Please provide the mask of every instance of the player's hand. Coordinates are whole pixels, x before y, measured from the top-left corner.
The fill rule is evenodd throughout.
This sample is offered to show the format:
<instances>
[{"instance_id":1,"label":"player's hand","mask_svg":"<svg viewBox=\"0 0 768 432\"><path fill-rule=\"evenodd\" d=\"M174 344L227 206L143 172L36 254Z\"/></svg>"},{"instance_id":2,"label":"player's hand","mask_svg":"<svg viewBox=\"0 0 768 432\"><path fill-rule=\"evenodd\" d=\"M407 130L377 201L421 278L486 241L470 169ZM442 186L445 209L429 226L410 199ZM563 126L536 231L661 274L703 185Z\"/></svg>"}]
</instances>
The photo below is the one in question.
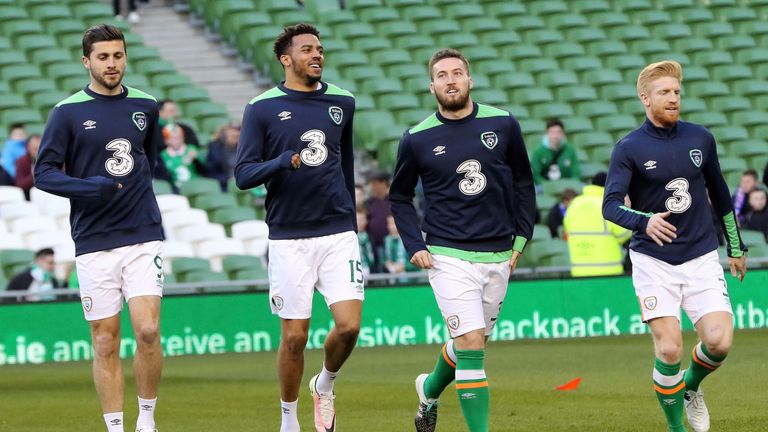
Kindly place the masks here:
<instances>
[{"instance_id":1,"label":"player's hand","mask_svg":"<svg viewBox=\"0 0 768 432\"><path fill-rule=\"evenodd\" d=\"M744 254L738 258L728 257L728 262L730 267L731 275L734 277L738 277L739 281L743 281L745 275L747 270L746 265L746 254Z\"/></svg>"},{"instance_id":2,"label":"player's hand","mask_svg":"<svg viewBox=\"0 0 768 432\"><path fill-rule=\"evenodd\" d=\"M298 169L301 165L301 160L299 154L293 154L291 158L291 164L293 168L294 169Z\"/></svg>"},{"instance_id":3,"label":"player's hand","mask_svg":"<svg viewBox=\"0 0 768 432\"><path fill-rule=\"evenodd\" d=\"M662 247L664 243L671 243L676 237L676 227L665 220L665 219L671 215L670 211L662 213L655 213L650 219L646 227L646 234L657 244Z\"/></svg>"},{"instance_id":4,"label":"player's hand","mask_svg":"<svg viewBox=\"0 0 768 432\"><path fill-rule=\"evenodd\" d=\"M521 255L521 253L517 251L513 251L513 253L510 262L510 274L514 273L515 270L519 259Z\"/></svg>"},{"instance_id":5,"label":"player's hand","mask_svg":"<svg viewBox=\"0 0 768 432\"><path fill-rule=\"evenodd\" d=\"M426 250L422 250L417 252L416 252L410 260L411 264L412 264L421 269L432 269L433 265L432 257L430 252Z\"/></svg>"}]
</instances>

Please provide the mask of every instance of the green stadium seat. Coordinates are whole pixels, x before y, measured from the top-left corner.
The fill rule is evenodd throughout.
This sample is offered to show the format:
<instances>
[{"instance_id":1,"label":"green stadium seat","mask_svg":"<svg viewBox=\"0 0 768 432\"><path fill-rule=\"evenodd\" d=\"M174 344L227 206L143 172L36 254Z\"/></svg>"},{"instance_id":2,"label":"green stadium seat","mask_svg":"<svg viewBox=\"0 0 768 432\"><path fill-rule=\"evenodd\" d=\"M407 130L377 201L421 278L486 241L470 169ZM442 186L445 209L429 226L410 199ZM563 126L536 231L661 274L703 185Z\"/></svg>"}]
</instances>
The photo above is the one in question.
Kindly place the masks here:
<instances>
[{"instance_id":1,"label":"green stadium seat","mask_svg":"<svg viewBox=\"0 0 768 432\"><path fill-rule=\"evenodd\" d=\"M694 33L698 36L712 39L715 38L731 35L735 33L733 26L729 23L726 22L712 21L710 22L706 22L695 24L693 27Z\"/></svg>"},{"instance_id":2,"label":"green stadium seat","mask_svg":"<svg viewBox=\"0 0 768 432\"><path fill-rule=\"evenodd\" d=\"M481 36L489 32L498 31L503 30L504 27L501 21L492 17L480 16L482 17L474 17L463 19L460 22L462 29L466 32L473 33L479 36Z\"/></svg>"},{"instance_id":3,"label":"green stadium seat","mask_svg":"<svg viewBox=\"0 0 768 432\"><path fill-rule=\"evenodd\" d=\"M133 63L136 71L150 77L157 74L166 73L173 73L176 71L173 63L164 60L150 59L147 59Z\"/></svg>"},{"instance_id":4,"label":"green stadium seat","mask_svg":"<svg viewBox=\"0 0 768 432\"><path fill-rule=\"evenodd\" d=\"M470 46L462 49L464 56L469 60L472 65L480 61L489 60L499 60L499 56L498 52L495 48L481 45L476 47ZM475 41L479 44L479 43L475 37Z\"/></svg>"},{"instance_id":5,"label":"green stadium seat","mask_svg":"<svg viewBox=\"0 0 768 432\"><path fill-rule=\"evenodd\" d=\"M21 35L36 34L40 34L44 32L42 25L37 21L26 19L13 19L15 20L5 21L0 28L2 34L12 40L14 40Z\"/></svg>"},{"instance_id":6,"label":"green stadium seat","mask_svg":"<svg viewBox=\"0 0 768 432\"><path fill-rule=\"evenodd\" d=\"M585 117L592 118L615 114L618 112L618 108L615 103L602 100L593 100L579 103L575 105L578 115Z\"/></svg>"},{"instance_id":7,"label":"green stadium seat","mask_svg":"<svg viewBox=\"0 0 768 432\"><path fill-rule=\"evenodd\" d=\"M472 73L476 72L490 76L494 76L506 74L514 72L516 68L514 63L506 60L498 59L495 60L489 59L471 63Z\"/></svg>"},{"instance_id":8,"label":"green stadium seat","mask_svg":"<svg viewBox=\"0 0 768 432\"><path fill-rule=\"evenodd\" d=\"M600 87L607 84L623 83L622 75L618 71L611 69L605 69L593 68L582 73L581 77L584 84L590 85L596 87Z\"/></svg>"},{"instance_id":9,"label":"green stadium seat","mask_svg":"<svg viewBox=\"0 0 768 432\"><path fill-rule=\"evenodd\" d=\"M480 90L473 90L472 93L473 98L478 102L494 106L501 106L506 105L509 101L505 93L495 89L482 89Z\"/></svg>"},{"instance_id":10,"label":"green stadium seat","mask_svg":"<svg viewBox=\"0 0 768 432\"><path fill-rule=\"evenodd\" d=\"M728 155L744 159L748 164L751 159L758 157L762 160L768 155L768 142L761 140L744 140L736 142L729 145L729 150Z\"/></svg>"},{"instance_id":11,"label":"green stadium seat","mask_svg":"<svg viewBox=\"0 0 768 432\"><path fill-rule=\"evenodd\" d=\"M430 5L420 4L410 6L400 9L400 15L405 20L417 23L421 21L427 20L440 19L442 16L440 10Z\"/></svg>"},{"instance_id":12,"label":"green stadium seat","mask_svg":"<svg viewBox=\"0 0 768 432\"><path fill-rule=\"evenodd\" d=\"M420 33L435 37L446 34L455 34L460 33L460 26L457 21L439 18L441 19L422 20L418 24Z\"/></svg>"},{"instance_id":13,"label":"green stadium seat","mask_svg":"<svg viewBox=\"0 0 768 432\"><path fill-rule=\"evenodd\" d=\"M768 95L763 95L761 96L757 96L752 98L752 103L754 108L759 109L764 111L768 111Z\"/></svg>"},{"instance_id":14,"label":"green stadium seat","mask_svg":"<svg viewBox=\"0 0 768 432\"><path fill-rule=\"evenodd\" d=\"M689 8L681 8L674 11L673 14L675 21L681 22L689 25L712 22L715 18L713 13L710 9L701 7L697 5Z\"/></svg>"},{"instance_id":15,"label":"green stadium seat","mask_svg":"<svg viewBox=\"0 0 768 432\"><path fill-rule=\"evenodd\" d=\"M476 3L456 3L444 7L442 11L446 17L459 21L470 18L485 16L485 12L482 6Z\"/></svg>"},{"instance_id":16,"label":"green stadium seat","mask_svg":"<svg viewBox=\"0 0 768 432\"><path fill-rule=\"evenodd\" d=\"M25 9L20 7L8 5L0 5L0 22L6 23L21 19L27 19L31 18Z\"/></svg>"},{"instance_id":17,"label":"green stadium seat","mask_svg":"<svg viewBox=\"0 0 768 432\"><path fill-rule=\"evenodd\" d=\"M384 78L386 79L373 80L362 83L361 88L362 92L375 97L379 95L391 93L402 93L403 91L402 84L397 80L389 78Z\"/></svg>"},{"instance_id":18,"label":"green stadium seat","mask_svg":"<svg viewBox=\"0 0 768 432\"><path fill-rule=\"evenodd\" d=\"M567 6L564 2L549 0L542 0L528 3L528 11L534 15L543 16L566 13L568 12Z\"/></svg>"},{"instance_id":19,"label":"green stadium seat","mask_svg":"<svg viewBox=\"0 0 768 432\"><path fill-rule=\"evenodd\" d=\"M588 20L585 16L568 12L554 14L546 16L546 21L549 26L561 31L564 30L582 28L587 28L589 24Z\"/></svg>"},{"instance_id":20,"label":"green stadium seat","mask_svg":"<svg viewBox=\"0 0 768 432\"><path fill-rule=\"evenodd\" d=\"M200 258L188 258L181 257L173 259L171 266L172 272L178 282L188 282L187 277L194 273L210 272L210 263L208 260Z\"/></svg>"},{"instance_id":21,"label":"green stadium seat","mask_svg":"<svg viewBox=\"0 0 768 432\"><path fill-rule=\"evenodd\" d=\"M11 65L26 65L28 62L27 58L23 52L15 50L9 50L5 51L0 51L0 69L6 66Z\"/></svg>"},{"instance_id":22,"label":"green stadium seat","mask_svg":"<svg viewBox=\"0 0 768 432\"><path fill-rule=\"evenodd\" d=\"M193 178L181 185L180 190L181 194L190 198L194 199L199 196L209 194L221 194L221 188L217 180L206 178Z\"/></svg>"},{"instance_id":23,"label":"green stadium seat","mask_svg":"<svg viewBox=\"0 0 768 432\"><path fill-rule=\"evenodd\" d=\"M732 118L733 123L740 126L744 127L749 128L761 125L768 124L768 112L764 111L752 110L747 111L741 111L733 113Z\"/></svg>"},{"instance_id":24,"label":"green stadium seat","mask_svg":"<svg viewBox=\"0 0 768 432\"><path fill-rule=\"evenodd\" d=\"M237 272L246 271L254 271L264 269L264 265L262 262L261 258L250 255L229 255L222 258L222 268L223 272L229 275L231 279L237 279L235 276Z\"/></svg>"},{"instance_id":25,"label":"green stadium seat","mask_svg":"<svg viewBox=\"0 0 768 432\"><path fill-rule=\"evenodd\" d=\"M629 52L627 45L623 41L607 40L600 40L589 43L587 46L587 51L590 55L598 57L603 57L620 54L625 54Z\"/></svg>"},{"instance_id":26,"label":"green stadium seat","mask_svg":"<svg viewBox=\"0 0 768 432\"><path fill-rule=\"evenodd\" d=\"M724 157L719 159L721 171L725 174L730 173L736 173L740 174L747 169L747 164L743 159L735 157Z\"/></svg>"},{"instance_id":27,"label":"green stadium seat","mask_svg":"<svg viewBox=\"0 0 768 432\"><path fill-rule=\"evenodd\" d=\"M540 118L540 119L569 117L574 115L574 114L571 104L554 102L552 103L537 105L533 107L532 112L533 117Z\"/></svg>"},{"instance_id":28,"label":"green stadium seat","mask_svg":"<svg viewBox=\"0 0 768 432\"><path fill-rule=\"evenodd\" d=\"M578 84L578 78L575 73L568 71L555 70L541 73L538 77L538 81L539 85L553 89L564 86L574 85Z\"/></svg>"},{"instance_id":29,"label":"green stadium seat","mask_svg":"<svg viewBox=\"0 0 768 432\"><path fill-rule=\"evenodd\" d=\"M662 55L672 50L671 47L667 41L658 39L641 39L643 40L634 41L629 43L629 52L639 55L646 56Z\"/></svg>"},{"instance_id":30,"label":"green stadium seat","mask_svg":"<svg viewBox=\"0 0 768 432\"><path fill-rule=\"evenodd\" d=\"M426 66L422 66L414 63L412 64L395 64L388 66L385 70L387 71L386 76L397 79L403 79L417 77L422 78L425 83L429 83L429 78L427 73Z\"/></svg>"},{"instance_id":31,"label":"green stadium seat","mask_svg":"<svg viewBox=\"0 0 768 432\"><path fill-rule=\"evenodd\" d=\"M392 48L388 49L384 49L377 51L374 55L370 57L371 63L375 64L382 67L399 64L411 64L412 62L411 56L407 50L396 48Z\"/></svg>"},{"instance_id":32,"label":"green stadium seat","mask_svg":"<svg viewBox=\"0 0 768 432\"><path fill-rule=\"evenodd\" d=\"M736 55L736 59L739 64L752 65L768 63L768 49L760 47L756 48L740 50Z\"/></svg>"},{"instance_id":33,"label":"green stadium seat","mask_svg":"<svg viewBox=\"0 0 768 432\"><path fill-rule=\"evenodd\" d=\"M752 78L752 69L744 65L732 64L725 64L723 65L719 65L712 68L712 75L714 79L725 82L729 82L733 80L750 79Z\"/></svg>"},{"instance_id":34,"label":"green stadium seat","mask_svg":"<svg viewBox=\"0 0 768 432\"><path fill-rule=\"evenodd\" d=\"M5 249L0 251L0 268L7 279L11 279L15 274L14 269L31 265L34 260L34 252L30 250L20 249Z\"/></svg>"},{"instance_id":35,"label":"green stadium seat","mask_svg":"<svg viewBox=\"0 0 768 432\"><path fill-rule=\"evenodd\" d=\"M234 45L237 39L237 35L249 28L272 24L272 19L268 14L252 10L248 10L237 13L227 15L221 18L219 26L219 30L224 38L231 44Z\"/></svg>"},{"instance_id":36,"label":"green stadium seat","mask_svg":"<svg viewBox=\"0 0 768 432\"><path fill-rule=\"evenodd\" d=\"M0 124L6 125L14 123L20 123L29 124L44 123L44 120L38 110L27 108L29 109L21 109L7 110L1 113L0 114Z\"/></svg>"},{"instance_id":37,"label":"green stadium seat","mask_svg":"<svg viewBox=\"0 0 768 432\"><path fill-rule=\"evenodd\" d=\"M384 5L381 0L346 0L346 7L356 12L368 8L376 8L383 7Z\"/></svg>"},{"instance_id":38,"label":"green stadium seat","mask_svg":"<svg viewBox=\"0 0 768 432\"><path fill-rule=\"evenodd\" d=\"M738 95L748 97L752 97L757 96L764 95L768 94L768 82L760 80L742 80L732 84L733 91Z\"/></svg>"},{"instance_id":39,"label":"green stadium seat","mask_svg":"<svg viewBox=\"0 0 768 432\"><path fill-rule=\"evenodd\" d=\"M714 49L714 45L710 39L698 37L693 37L689 38L681 38L673 41L672 45L675 50L686 53L692 53L705 52Z\"/></svg>"},{"instance_id":40,"label":"green stadium seat","mask_svg":"<svg viewBox=\"0 0 768 432\"><path fill-rule=\"evenodd\" d=\"M383 70L377 66L359 65L361 66L353 66L345 69L345 73L344 76L348 79L350 79L358 81L362 81L370 79L374 79L385 78L385 74ZM324 75L324 79L327 79Z\"/></svg>"},{"instance_id":41,"label":"green stadium seat","mask_svg":"<svg viewBox=\"0 0 768 432\"><path fill-rule=\"evenodd\" d=\"M113 12L111 7L105 3L93 2L78 4L71 5L71 12L87 25L92 25L99 22L106 22L113 23Z\"/></svg>"},{"instance_id":42,"label":"green stadium seat","mask_svg":"<svg viewBox=\"0 0 768 432\"><path fill-rule=\"evenodd\" d=\"M563 69L570 70L582 74L594 70L605 70L601 61L599 58L592 56L584 56L582 57L569 57L562 60Z\"/></svg>"},{"instance_id":43,"label":"green stadium seat","mask_svg":"<svg viewBox=\"0 0 768 432\"><path fill-rule=\"evenodd\" d=\"M726 97L716 97L711 100L713 107L717 107L718 110L731 116L734 112L741 111L747 111L753 109L749 99L741 97L724 96Z\"/></svg>"},{"instance_id":44,"label":"green stadium seat","mask_svg":"<svg viewBox=\"0 0 768 432\"><path fill-rule=\"evenodd\" d=\"M409 109L416 109L421 106L417 97L411 94L402 93L404 94L385 94L380 96L376 99L378 103L377 105L382 109L388 110L392 112L396 115L397 111Z\"/></svg>"},{"instance_id":45,"label":"green stadium seat","mask_svg":"<svg viewBox=\"0 0 768 432\"><path fill-rule=\"evenodd\" d=\"M493 85L496 87L507 91L515 89L531 87L536 85L534 78L531 74L524 72L512 72L508 74L502 74L494 76L493 81ZM523 103L518 101L516 102Z\"/></svg>"},{"instance_id":46,"label":"green stadium seat","mask_svg":"<svg viewBox=\"0 0 768 432\"><path fill-rule=\"evenodd\" d=\"M720 65L729 65L734 63L734 60L730 53L726 51L711 50L704 52L698 52L693 55L693 59L695 63L704 67L712 67Z\"/></svg>"},{"instance_id":47,"label":"green stadium seat","mask_svg":"<svg viewBox=\"0 0 768 432\"><path fill-rule=\"evenodd\" d=\"M50 79L54 80L57 82L67 78L74 77L78 78L84 82L87 81L88 73L82 66L74 63L70 63L66 64L55 64L49 65L46 69L46 76Z\"/></svg>"},{"instance_id":48,"label":"green stadium seat","mask_svg":"<svg viewBox=\"0 0 768 432\"><path fill-rule=\"evenodd\" d=\"M754 38L750 36L746 35L734 35L730 36L727 36L717 39L717 46L721 49L725 51L730 51L743 49L750 48L755 48L757 45Z\"/></svg>"},{"instance_id":49,"label":"green stadium seat","mask_svg":"<svg viewBox=\"0 0 768 432\"><path fill-rule=\"evenodd\" d=\"M214 192L199 194L194 197L194 206L210 213L216 210L224 208L230 208L237 207L238 203L235 196L231 194L221 193L220 189Z\"/></svg>"},{"instance_id":50,"label":"green stadium seat","mask_svg":"<svg viewBox=\"0 0 768 432\"><path fill-rule=\"evenodd\" d=\"M509 99L524 105L553 102L554 98L551 91L546 88L533 86L535 87L526 87L514 89L512 92L513 97Z\"/></svg>"},{"instance_id":51,"label":"green stadium seat","mask_svg":"<svg viewBox=\"0 0 768 432\"><path fill-rule=\"evenodd\" d=\"M593 14L597 12L603 12L610 11L611 7L610 3L606 0L574 0L569 3L572 11L579 13L583 15L589 15Z\"/></svg>"},{"instance_id":52,"label":"green stadium seat","mask_svg":"<svg viewBox=\"0 0 768 432\"><path fill-rule=\"evenodd\" d=\"M647 27L632 25L627 25L629 26L613 27L608 31L609 38L619 40L628 42L651 38L650 32Z\"/></svg>"},{"instance_id":53,"label":"green stadium seat","mask_svg":"<svg viewBox=\"0 0 768 432\"><path fill-rule=\"evenodd\" d=\"M703 81L690 84L690 88L691 94L695 95L698 97L705 99L711 98L717 96L725 96L730 94L730 90L726 84L718 81Z\"/></svg>"},{"instance_id":54,"label":"green stadium seat","mask_svg":"<svg viewBox=\"0 0 768 432\"><path fill-rule=\"evenodd\" d=\"M565 39L561 32L554 30L544 28L542 29L535 29L525 32L523 38L527 44L539 46L563 42Z\"/></svg>"},{"instance_id":55,"label":"green stadium seat","mask_svg":"<svg viewBox=\"0 0 768 432\"><path fill-rule=\"evenodd\" d=\"M547 58L541 57L543 58L531 58L523 59L518 62L519 69L522 71L531 73L535 75L543 72L559 70L559 66L557 62L553 59Z\"/></svg>"},{"instance_id":56,"label":"green stadium seat","mask_svg":"<svg viewBox=\"0 0 768 432\"><path fill-rule=\"evenodd\" d=\"M723 113L715 111L710 112L706 112L692 113L687 116L688 120L692 122L700 124L708 128L720 126L724 126L729 124L727 117Z\"/></svg>"},{"instance_id":57,"label":"green stadium seat","mask_svg":"<svg viewBox=\"0 0 768 432\"><path fill-rule=\"evenodd\" d=\"M525 15L527 11L524 4L515 2L503 1L497 1L497 2L484 5L487 15L500 18L521 15Z\"/></svg>"},{"instance_id":58,"label":"green stadium seat","mask_svg":"<svg viewBox=\"0 0 768 432\"><path fill-rule=\"evenodd\" d=\"M560 60L566 58L575 56L580 57L586 55L586 53L582 45L578 43L568 42L564 42L560 43L556 43L546 46L545 51L548 57Z\"/></svg>"},{"instance_id":59,"label":"green stadium seat","mask_svg":"<svg viewBox=\"0 0 768 432\"><path fill-rule=\"evenodd\" d=\"M558 99L568 103L575 104L596 100L598 99L596 91L592 86L576 85L562 87L557 90Z\"/></svg>"},{"instance_id":60,"label":"green stadium seat","mask_svg":"<svg viewBox=\"0 0 768 432\"><path fill-rule=\"evenodd\" d=\"M742 229L739 233L743 242L747 247L758 246L766 246L765 234L759 231Z\"/></svg>"},{"instance_id":61,"label":"green stadium seat","mask_svg":"<svg viewBox=\"0 0 768 432\"><path fill-rule=\"evenodd\" d=\"M749 137L749 131L742 127L730 125L710 128L710 131L714 136L719 144L730 144L742 140L747 140Z\"/></svg>"},{"instance_id":62,"label":"green stadium seat","mask_svg":"<svg viewBox=\"0 0 768 432\"><path fill-rule=\"evenodd\" d=\"M41 92L56 91L56 86L49 79L33 78L17 80L14 84L14 92L30 96L35 93Z\"/></svg>"},{"instance_id":63,"label":"green stadium seat","mask_svg":"<svg viewBox=\"0 0 768 432\"><path fill-rule=\"evenodd\" d=\"M625 134L638 127L639 124L635 117L627 114L616 114L595 119L595 125L598 130L605 131L614 134L620 133Z\"/></svg>"},{"instance_id":64,"label":"green stadium seat","mask_svg":"<svg viewBox=\"0 0 768 432\"><path fill-rule=\"evenodd\" d=\"M736 24L738 31L738 33L753 36L759 36L768 34L768 22L758 19L758 20L738 22Z\"/></svg>"},{"instance_id":65,"label":"green stadium seat","mask_svg":"<svg viewBox=\"0 0 768 432\"><path fill-rule=\"evenodd\" d=\"M7 93L0 93L1 97L0 98L0 111L11 110L15 110L26 107L27 103L25 99L22 95L12 94L14 93L5 92Z\"/></svg>"},{"instance_id":66,"label":"green stadium seat","mask_svg":"<svg viewBox=\"0 0 768 432\"><path fill-rule=\"evenodd\" d=\"M479 35L480 40L484 46L491 46L495 48L500 48L504 46L520 44L522 40L516 32L504 30L497 31L488 31L484 32Z\"/></svg>"},{"instance_id":67,"label":"green stadium seat","mask_svg":"<svg viewBox=\"0 0 768 432\"><path fill-rule=\"evenodd\" d=\"M525 15L514 15L503 18L502 21L506 28L510 28L517 32L522 34L537 30L546 29L546 23L540 18L535 16Z\"/></svg>"},{"instance_id":68,"label":"green stadium seat","mask_svg":"<svg viewBox=\"0 0 768 432\"><path fill-rule=\"evenodd\" d=\"M604 58L603 62L607 68L616 69L622 72L627 70L631 70L637 73L644 67L646 66L646 61L642 56L635 54L616 54Z\"/></svg>"},{"instance_id":69,"label":"green stadium seat","mask_svg":"<svg viewBox=\"0 0 768 432\"><path fill-rule=\"evenodd\" d=\"M236 280L240 281L245 280L268 280L268 270L261 266L254 269L241 270L234 273L231 277L232 280Z\"/></svg>"},{"instance_id":70,"label":"green stadium seat","mask_svg":"<svg viewBox=\"0 0 768 432\"><path fill-rule=\"evenodd\" d=\"M405 125L410 128L418 124L429 116L434 112L429 110L423 109L406 109L398 112L396 118L398 123Z\"/></svg>"},{"instance_id":71,"label":"green stadium seat","mask_svg":"<svg viewBox=\"0 0 768 432\"><path fill-rule=\"evenodd\" d=\"M232 224L242 221L253 220L257 219L255 208L249 207L226 207L217 209L213 212L210 220L214 223L218 223L224 225L228 235L231 235L231 228Z\"/></svg>"},{"instance_id":72,"label":"green stadium seat","mask_svg":"<svg viewBox=\"0 0 768 432\"><path fill-rule=\"evenodd\" d=\"M592 121L588 118L584 117L573 116L569 117L565 117L561 118L564 124L567 131L575 133L590 131L594 131L594 127Z\"/></svg>"},{"instance_id":73,"label":"green stadium seat","mask_svg":"<svg viewBox=\"0 0 768 432\"><path fill-rule=\"evenodd\" d=\"M157 195L171 194L173 193L171 185L168 181L160 180L153 179L152 183L153 187L154 194Z\"/></svg>"},{"instance_id":74,"label":"green stadium seat","mask_svg":"<svg viewBox=\"0 0 768 432\"><path fill-rule=\"evenodd\" d=\"M618 103L619 111L624 114L628 114L634 116L638 118L645 118L645 110L639 99L628 99L622 101Z\"/></svg>"},{"instance_id":75,"label":"green stadium seat","mask_svg":"<svg viewBox=\"0 0 768 432\"><path fill-rule=\"evenodd\" d=\"M602 98L609 101L618 102L625 100L634 100L638 98L636 86L634 84L626 83L617 83L615 84L610 84L603 86L600 90Z\"/></svg>"}]
</instances>

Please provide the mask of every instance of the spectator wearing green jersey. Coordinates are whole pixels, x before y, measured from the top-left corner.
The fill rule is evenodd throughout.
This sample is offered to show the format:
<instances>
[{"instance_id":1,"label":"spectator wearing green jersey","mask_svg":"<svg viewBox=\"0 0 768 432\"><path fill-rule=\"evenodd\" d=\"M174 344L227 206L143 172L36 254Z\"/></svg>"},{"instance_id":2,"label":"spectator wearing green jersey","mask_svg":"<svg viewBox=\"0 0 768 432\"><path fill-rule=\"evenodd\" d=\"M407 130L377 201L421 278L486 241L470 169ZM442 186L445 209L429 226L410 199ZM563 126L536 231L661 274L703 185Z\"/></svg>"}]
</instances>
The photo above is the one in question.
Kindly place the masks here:
<instances>
[{"instance_id":1,"label":"spectator wearing green jersey","mask_svg":"<svg viewBox=\"0 0 768 432\"><path fill-rule=\"evenodd\" d=\"M186 144L184 140L184 130L175 124L170 124L163 127L162 132L166 147L161 153L161 158L165 167L170 174L172 182L177 188L191 179L199 177L205 172L204 162L200 160L197 148L195 146Z\"/></svg>"},{"instance_id":2,"label":"spectator wearing green jersey","mask_svg":"<svg viewBox=\"0 0 768 432\"><path fill-rule=\"evenodd\" d=\"M546 126L546 132L542 140L542 144L535 150L531 162L535 185L540 186L545 182L552 180L558 180L564 178L580 179L581 174L579 162L575 149L571 144L567 142L564 126L561 120L555 118L547 121Z\"/></svg>"},{"instance_id":3,"label":"spectator wearing green jersey","mask_svg":"<svg viewBox=\"0 0 768 432\"><path fill-rule=\"evenodd\" d=\"M357 235L358 237L363 276L366 278L370 275L374 260L373 247L367 232L366 232L368 220L367 222L368 214L364 206L358 205L356 212L358 231Z\"/></svg>"}]
</instances>

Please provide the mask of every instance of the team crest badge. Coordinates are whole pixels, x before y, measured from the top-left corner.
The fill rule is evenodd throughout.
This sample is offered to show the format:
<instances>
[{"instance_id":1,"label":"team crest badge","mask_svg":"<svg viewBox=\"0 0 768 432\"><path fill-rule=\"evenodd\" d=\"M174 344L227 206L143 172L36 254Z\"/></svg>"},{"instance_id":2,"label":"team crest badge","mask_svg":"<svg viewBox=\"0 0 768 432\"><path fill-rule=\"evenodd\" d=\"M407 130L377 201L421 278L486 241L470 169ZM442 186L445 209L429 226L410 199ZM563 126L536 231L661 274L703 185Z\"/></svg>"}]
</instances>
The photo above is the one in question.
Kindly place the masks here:
<instances>
[{"instance_id":1,"label":"team crest badge","mask_svg":"<svg viewBox=\"0 0 768 432\"><path fill-rule=\"evenodd\" d=\"M650 297L646 297L643 302L647 310L654 310L657 305L657 299L654 295Z\"/></svg>"},{"instance_id":2,"label":"team crest badge","mask_svg":"<svg viewBox=\"0 0 768 432\"><path fill-rule=\"evenodd\" d=\"M329 113L330 117L332 120L336 125L340 125L342 123L343 119L343 110L339 107L335 106L331 106L329 109Z\"/></svg>"},{"instance_id":3,"label":"team crest badge","mask_svg":"<svg viewBox=\"0 0 768 432\"><path fill-rule=\"evenodd\" d=\"M273 305L278 311L282 309L284 304L284 303L283 299L279 296L273 296L271 300Z\"/></svg>"},{"instance_id":4,"label":"team crest badge","mask_svg":"<svg viewBox=\"0 0 768 432\"><path fill-rule=\"evenodd\" d=\"M703 159L703 158L701 150L697 149L693 149L688 152L692 161L696 167L700 167L702 163Z\"/></svg>"},{"instance_id":5,"label":"team crest badge","mask_svg":"<svg viewBox=\"0 0 768 432\"><path fill-rule=\"evenodd\" d=\"M83 297L82 299L82 303L83 307L86 312L90 312L92 309L93 304L92 303L92 298L90 297Z\"/></svg>"},{"instance_id":6,"label":"team crest badge","mask_svg":"<svg viewBox=\"0 0 768 432\"><path fill-rule=\"evenodd\" d=\"M132 120L137 127L140 131L144 131L145 130L147 126L147 122L146 115L144 112L136 112L132 114Z\"/></svg>"},{"instance_id":7,"label":"team crest badge","mask_svg":"<svg viewBox=\"0 0 768 432\"><path fill-rule=\"evenodd\" d=\"M460 324L460 320L458 316L457 315L453 315L446 318L446 322L449 327L450 328L455 331L458 330Z\"/></svg>"},{"instance_id":8,"label":"team crest badge","mask_svg":"<svg viewBox=\"0 0 768 432\"><path fill-rule=\"evenodd\" d=\"M492 132L485 132L481 134L481 140L484 145L489 149L493 149L497 144L498 142L498 138L496 134L497 133L490 131Z\"/></svg>"}]
</instances>

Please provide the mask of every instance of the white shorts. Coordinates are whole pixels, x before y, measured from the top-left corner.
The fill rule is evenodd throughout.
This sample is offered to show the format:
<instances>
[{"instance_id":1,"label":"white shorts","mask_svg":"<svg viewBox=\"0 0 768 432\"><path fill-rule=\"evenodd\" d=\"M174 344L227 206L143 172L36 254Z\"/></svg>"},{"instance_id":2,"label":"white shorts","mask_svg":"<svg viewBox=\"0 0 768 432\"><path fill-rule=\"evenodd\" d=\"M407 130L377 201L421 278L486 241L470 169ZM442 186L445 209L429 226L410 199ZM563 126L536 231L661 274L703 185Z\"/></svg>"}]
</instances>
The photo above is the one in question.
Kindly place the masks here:
<instances>
[{"instance_id":1,"label":"white shorts","mask_svg":"<svg viewBox=\"0 0 768 432\"><path fill-rule=\"evenodd\" d=\"M86 320L91 321L102 319L116 315L122 310L124 300L129 300L134 297L150 295L162 297L163 277L162 241L151 241L108 250L93 252L76 257L76 266L80 287L80 296Z\"/></svg>"},{"instance_id":2,"label":"white shorts","mask_svg":"<svg viewBox=\"0 0 768 432\"><path fill-rule=\"evenodd\" d=\"M630 249L630 256L633 266L632 278L644 322L654 318L672 316L680 320L682 307L694 325L701 317L712 312L721 311L733 313L722 266L720 265L717 251L713 251L679 265L673 265Z\"/></svg>"},{"instance_id":3,"label":"white shorts","mask_svg":"<svg viewBox=\"0 0 768 432\"><path fill-rule=\"evenodd\" d=\"M285 319L307 319L311 317L313 295L316 288L324 298L327 305L346 300L364 300L364 281L357 234L351 231L320 237L269 241L269 264L268 269L270 285L270 305L273 314Z\"/></svg>"},{"instance_id":4,"label":"white shorts","mask_svg":"<svg viewBox=\"0 0 768 432\"><path fill-rule=\"evenodd\" d=\"M507 291L510 271L509 261L497 263L474 263L442 255L432 255L433 268L429 270L429 280L436 298L438 305L452 337L456 337L478 329L485 329L485 334L490 335L494 327Z\"/></svg>"}]
</instances>

